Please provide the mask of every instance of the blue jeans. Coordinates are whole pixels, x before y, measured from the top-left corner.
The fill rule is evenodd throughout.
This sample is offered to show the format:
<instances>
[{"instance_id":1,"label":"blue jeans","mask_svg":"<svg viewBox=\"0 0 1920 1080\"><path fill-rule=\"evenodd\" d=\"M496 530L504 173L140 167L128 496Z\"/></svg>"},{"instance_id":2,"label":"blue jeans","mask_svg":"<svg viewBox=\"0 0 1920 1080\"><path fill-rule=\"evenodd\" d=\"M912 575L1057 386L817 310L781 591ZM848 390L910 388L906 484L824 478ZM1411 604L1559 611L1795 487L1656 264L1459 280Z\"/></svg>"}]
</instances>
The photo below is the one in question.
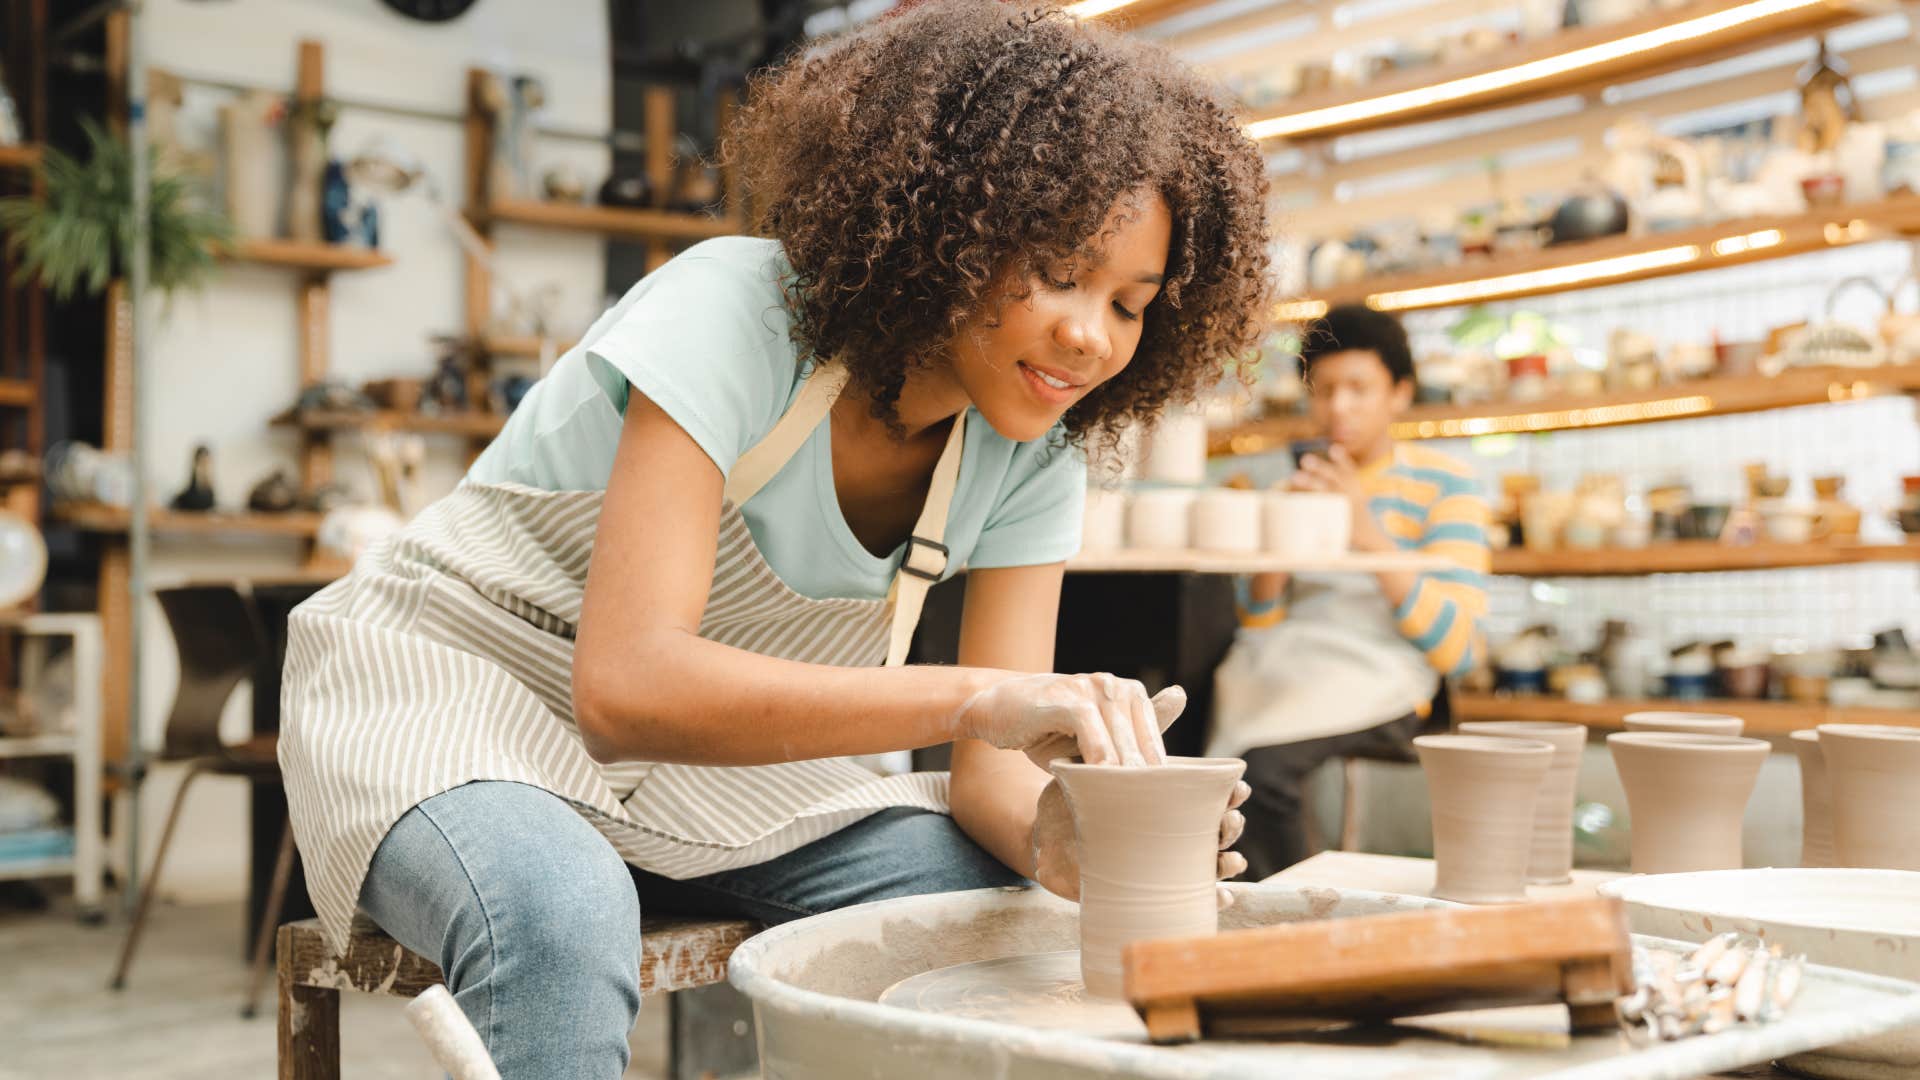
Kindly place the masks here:
<instances>
[{"instance_id":1,"label":"blue jeans","mask_svg":"<svg viewBox=\"0 0 1920 1080\"><path fill-rule=\"evenodd\" d=\"M439 962L455 998L489 1048L503 1080L618 1078L628 1064L628 1035L640 1007L638 963L643 911L781 922L857 903L901 896L1019 884L1024 880L976 845L945 815L900 808L882 811L821 840L759 865L677 882L625 865L608 841L557 796L532 786L482 780L423 801L393 826L373 858L359 904L388 934L415 952Z\"/></svg>"}]
</instances>

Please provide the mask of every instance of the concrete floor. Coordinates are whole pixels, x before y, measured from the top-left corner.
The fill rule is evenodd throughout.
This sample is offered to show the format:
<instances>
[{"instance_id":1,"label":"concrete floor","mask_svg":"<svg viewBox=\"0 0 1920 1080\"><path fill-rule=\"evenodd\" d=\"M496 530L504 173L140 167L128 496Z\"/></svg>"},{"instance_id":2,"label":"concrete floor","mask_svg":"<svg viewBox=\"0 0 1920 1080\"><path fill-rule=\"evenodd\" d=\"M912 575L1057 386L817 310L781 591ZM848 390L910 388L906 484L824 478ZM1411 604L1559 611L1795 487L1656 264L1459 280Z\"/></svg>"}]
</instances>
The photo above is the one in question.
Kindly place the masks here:
<instances>
[{"instance_id":1,"label":"concrete floor","mask_svg":"<svg viewBox=\"0 0 1920 1080\"><path fill-rule=\"evenodd\" d=\"M107 990L108 977L124 937L125 921L116 918L104 926L82 926L64 904L37 914L0 913L0 1080L210 1080L214 1078L268 1078L276 1075L276 1030L272 984L268 985L259 1017L243 1021L238 1011L248 972L239 954L240 908L234 904L155 907L125 992ZM399 999L342 994L342 1076L362 1080L438 1080L442 1075L408 1024ZM667 1010L664 997L648 997L631 1039L633 1055L627 1078L663 1077Z\"/></svg>"}]
</instances>

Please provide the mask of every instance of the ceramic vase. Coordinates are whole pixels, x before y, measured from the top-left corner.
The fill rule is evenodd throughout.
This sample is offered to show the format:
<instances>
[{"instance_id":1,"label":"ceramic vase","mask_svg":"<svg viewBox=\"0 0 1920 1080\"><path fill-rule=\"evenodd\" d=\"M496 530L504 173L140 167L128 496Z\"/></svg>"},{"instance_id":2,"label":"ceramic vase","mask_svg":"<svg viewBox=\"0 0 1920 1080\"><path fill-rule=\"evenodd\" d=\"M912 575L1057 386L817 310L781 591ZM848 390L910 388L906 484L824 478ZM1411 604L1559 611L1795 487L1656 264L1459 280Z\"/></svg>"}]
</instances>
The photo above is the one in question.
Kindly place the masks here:
<instances>
[{"instance_id":1,"label":"ceramic vase","mask_svg":"<svg viewBox=\"0 0 1920 1080\"><path fill-rule=\"evenodd\" d=\"M1830 794L1822 747L1817 728L1791 732L1791 738L1800 766L1803 817L1801 865L1810 869L1836 866Z\"/></svg>"},{"instance_id":2,"label":"ceramic vase","mask_svg":"<svg viewBox=\"0 0 1920 1080\"><path fill-rule=\"evenodd\" d=\"M1054 761L1050 770L1060 783L1076 824L1081 885L1080 924L1082 978L1089 996L1122 997L1122 949L1132 941L1212 935L1218 928L1216 889L1219 829L1230 796L1246 765L1239 759L1170 758L1165 765L1133 767Z\"/></svg>"},{"instance_id":3,"label":"ceramic vase","mask_svg":"<svg viewBox=\"0 0 1920 1080\"><path fill-rule=\"evenodd\" d=\"M1570 881L1573 855L1573 815L1579 766L1587 740L1586 726L1570 723L1511 721L1461 723L1457 729L1460 734L1549 742L1554 752L1541 788L1533 817L1533 836L1526 876L1528 883L1558 884Z\"/></svg>"},{"instance_id":4,"label":"ceramic vase","mask_svg":"<svg viewBox=\"0 0 1920 1080\"><path fill-rule=\"evenodd\" d=\"M1830 792L1834 847L1837 864L1849 867L1920 870L1920 730L1879 725L1823 724L1817 729Z\"/></svg>"},{"instance_id":5,"label":"ceramic vase","mask_svg":"<svg viewBox=\"0 0 1920 1080\"><path fill-rule=\"evenodd\" d=\"M1660 732L1733 736L1740 736L1745 728L1743 719L1722 714L1650 711L1627 714L1622 721L1628 732Z\"/></svg>"},{"instance_id":6,"label":"ceramic vase","mask_svg":"<svg viewBox=\"0 0 1920 1080\"><path fill-rule=\"evenodd\" d=\"M1771 747L1765 741L1734 736L1651 731L1632 731L1610 734L1607 741L1628 800L1631 829L1631 869L1636 873L1667 873L1742 868L1742 839L1743 813Z\"/></svg>"},{"instance_id":7,"label":"ceramic vase","mask_svg":"<svg viewBox=\"0 0 1920 1080\"><path fill-rule=\"evenodd\" d=\"M1468 903L1523 903L1534 832L1534 815L1543 782L1554 757L1554 746L1543 741L1461 734L1419 736L1413 741L1427 782L1431 804L1433 847L1436 869L1435 898Z\"/></svg>"},{"instance_id":8,"label":"ceramic vase","mask_svg":"<svg viewBox=\"0 0 1920 1080\"><path fill-rule=\"evenodd\" d=\"M279 203L277 167L280 159L269 122L272 111L278 107L279 96L255 90L220 108L225 208L237 234L243 238L269 238L275 236Z\"/></svg>"}]
</instances>

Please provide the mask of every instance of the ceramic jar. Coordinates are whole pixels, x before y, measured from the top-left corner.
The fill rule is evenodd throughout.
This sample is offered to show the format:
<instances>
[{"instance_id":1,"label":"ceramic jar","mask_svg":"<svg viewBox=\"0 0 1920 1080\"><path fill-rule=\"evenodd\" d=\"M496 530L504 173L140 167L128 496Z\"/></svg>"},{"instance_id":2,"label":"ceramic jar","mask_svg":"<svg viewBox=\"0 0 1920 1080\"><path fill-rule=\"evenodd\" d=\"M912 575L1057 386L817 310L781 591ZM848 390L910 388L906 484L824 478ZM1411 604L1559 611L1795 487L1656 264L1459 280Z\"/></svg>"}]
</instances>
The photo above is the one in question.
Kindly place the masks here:
<instances>
[{"instance_id":1,"label":"ceramic jar","mask_svg":"<svg viewBox=\"0 0 1920 1080\"><path fill-rule=\"evenodd\" d=\"M1197 485L1204 482L1207 456L1207 430L1205 418L1200 412L1182 409L1170 409L1161 415L1147 438L1142 473L1144 479L1159 483Z\"/></svg>"},{"instance_id":2,"label":"ceramic jar","mask_svg":"<svg viewBox=\"0 0 1920 1080\"><path fill-rule=\"evenodd\" d=\"M220 127L225 201L227 213L239 238L270 238L276 236L280 201L279 165L282 159L269 119L281 104L282 96L263 91L248 91L220 109Z\"/></svg>"},{"instance_id":3,"label":"ceramic jar","mask_svg":"<svg viewBox=\"0 0 1920 1080\"><path fill-rule=\"evenodd\" d=\"M1800 866L1812 869L1836 866L1831 811L1831 796L1818 729L1804 729L1792 732L1790 737L1800 766L1803 821Z\"/></svg>"},{"instance_id":4,"label":"ceramic jar","mask_svg":"<svg viewBox=\"0 0 1920 1080\"><path fill-rule=\"evenodd\" d=\"M1272 554L1311 558L1334 557L1346 554L1350 543L1352 515L1348 500L1337 494L1313 492L1269 492L1264 495L1264 532L1266 549Z\"/></svg>"},{"instance_id":5,"label":"ceramic jar","mask_svg":"<svg viewBox=\"0 0 1920 1080\"><path fill-rule=\"evenodd\" d=\"M1083 510L1082 552L1106 552L1122 548L1124 541L1127 496L1121 491L1106 488L1094 487L1088 489Z\"/></svg>"},{"instance_id":6,"label":"ceramic jar","mask_svg":"<svg viewBox=\"0 0 1920 1080\"><path fill-rule=\"evenodd\" d=\"M1554 745L1543 741L1461 734L1419 736L1413 741L1429 788L1436 879L1433 897L1467 903L1523 902L1535 831L1535 812L1542 786L1555 755Z\"/></svg>"},{"instance_id":7,"label":"ceramic jar","mask_svg":"<svg viewBox=\"0 0 1920 1080\"><path fill-rule=\"evenodd\" d=\"M1166 551L1186 550L1190 545L1190 515L1195 493L1187 489L1150 489L1133 492L1127 500L1126 515L1126 541L1130 548Z\"/></svg>"},{"instance_id":8,"label":"ceramic jar","mask_svg":"<svg viewBox=\"0 0 1920 1080\"><path fill-rule=\"evenodd\" d=\"M1260 492L1232 489L1215 489L1201 492L1194 499L1191 520L1191 544L1198 550L1234 554L1256 553L1261 549L1263 498Z\"/></svg>"},{"instance_id":9,"label":"ceramic jar","mask_svg":"<svg viewBox=\"0 0 1920 1080\"><path fill-rule=\"evenodd\" d=\"M1690 734L1662 731L1631 731L1609 735L1607 741L1629 803L1631 864L1634 873L1662 873L1741 868L1743 864L1741 840L1744 811L1771 747L1765 741L1725 735Z\"/></svg>"},{"instance_id":10,"label":"ceramic jar","mask_svg":"<svg viewBox=\"0 0 1920 1080\"><path fill-rule=\"evenodd\" d=\"M1460 734L1546 742L1553 747L1553 756L1543 780L1533 816L1533 833L1526 875L1528 883L1555 884L1571 881L1573 829L1572 819L1579 766L1587 740L1587 729L1583 724L1521 721L1461 722L1457 729Z\"/></svg>"},{"instance_id":11,"label":"ceramic jar","mask_svg":"<svg viewBox=\"0 0 1920 1080\"><path fill-rule=\"evenodd\" d=\"M1842 866L1920 871L1920 730L1891 726L1852 724L1823 724L1818 727L1818 744L1824 760L1830 795L1836 862Z\"/></svg>"}]
</instances>

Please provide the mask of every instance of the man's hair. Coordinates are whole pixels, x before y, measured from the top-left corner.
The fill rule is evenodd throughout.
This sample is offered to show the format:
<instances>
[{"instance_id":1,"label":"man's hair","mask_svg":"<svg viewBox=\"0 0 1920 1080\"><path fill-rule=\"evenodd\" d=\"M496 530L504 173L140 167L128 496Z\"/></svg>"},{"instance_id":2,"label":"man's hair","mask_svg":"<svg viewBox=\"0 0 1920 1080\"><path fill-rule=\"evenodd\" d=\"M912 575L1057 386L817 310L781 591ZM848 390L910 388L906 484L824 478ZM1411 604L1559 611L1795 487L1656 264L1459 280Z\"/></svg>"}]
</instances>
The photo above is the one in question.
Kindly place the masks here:
<instances>
[{"instance_id":1,"label":"man's hair","mask_svg":"<svg viewBox=\"0 0 1920 1080\"><path fill-rule=\"evenodd\" d=\"M1335 306L1320 320L1306 330L1301 355L1303 373L1310 379L1313 363L1326 356L1347 351L1365 351L1375 353L1386 367L1394 382L1410 381L1415 378L1414 364L1405 330L1395 317L1362 305Z\"/></svg>"}]
</instances>

